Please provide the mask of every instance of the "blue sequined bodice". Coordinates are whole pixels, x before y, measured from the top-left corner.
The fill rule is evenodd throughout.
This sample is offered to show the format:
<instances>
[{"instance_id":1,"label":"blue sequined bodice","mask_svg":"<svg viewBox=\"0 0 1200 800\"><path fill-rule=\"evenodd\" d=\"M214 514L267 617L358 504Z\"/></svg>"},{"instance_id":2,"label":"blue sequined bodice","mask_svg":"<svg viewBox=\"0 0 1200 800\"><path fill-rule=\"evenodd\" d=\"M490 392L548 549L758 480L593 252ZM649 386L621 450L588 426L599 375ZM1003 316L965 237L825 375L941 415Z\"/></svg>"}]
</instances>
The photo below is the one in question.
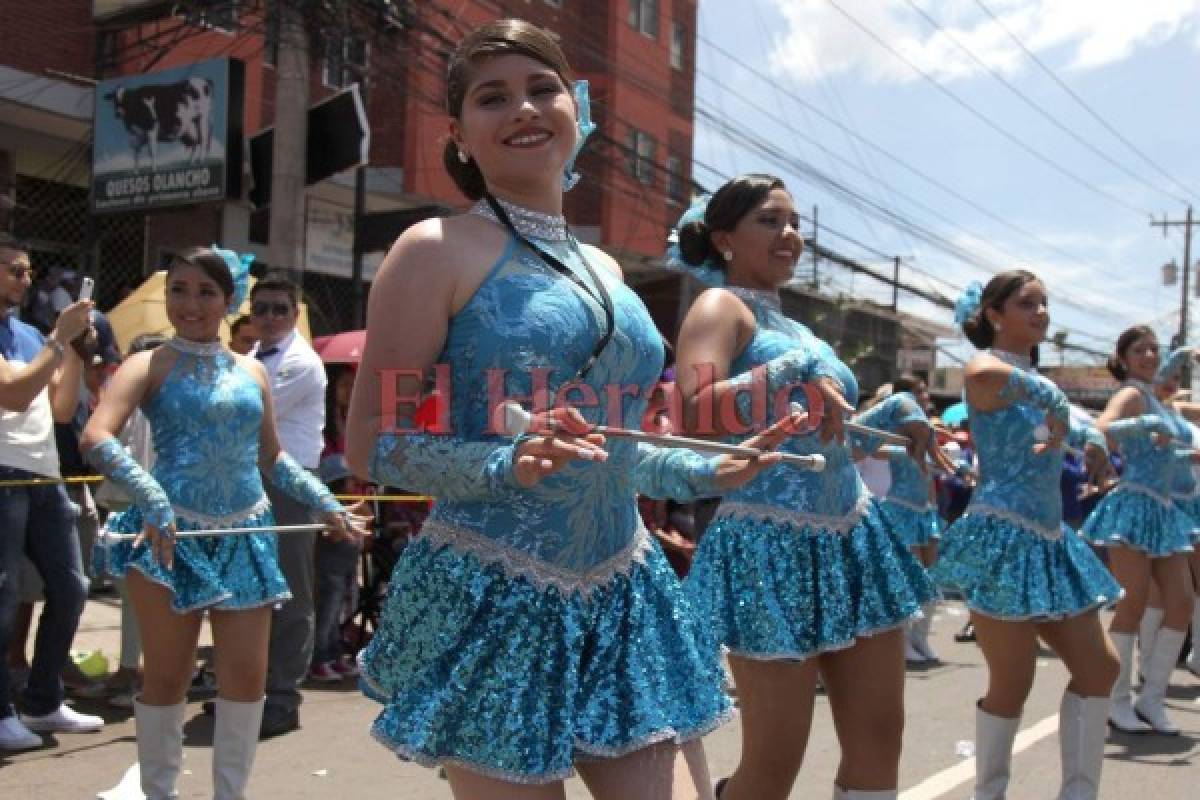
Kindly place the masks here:
<instances>
[{"instance_id":1,"label":"blue sequined bodice","mask_svg":"<svg viewBox=\"0 0 1200 800\"><path fill-rule=\"evenodd\" d=\"M229 525L268 507L258 466L259 440L263 408L262 389L255 379L223 348L173 339L168 345L179 351L178 359L157 392L144 403L143 410L151 425L157 456L152 473L170 499L178 517L201 525Z\"/></svg>"},{"instance_id":2,"label":"blue sequined bodice","mask_svg":"<svg viewBox=\"0 0 1200 800\"><path fill-rule=\"evenodd\" d=\"M1060 483L1063 455L1062 448L1051 449L1035 455L1033 449L1037 442L1035 431L1046 424L1046 412L1030 403L1018 401L996 411L983 411L972 406L970 410L970 424L979 464L979 480L967 512L988 513L1003 517L1051 538L1061 536L1062 514Z\"/></svg>"},{"instance_id":3,"label":"blue sequined bodice","mask_svg":"<svg viewBox=\"0 0 1200 800\"><path fill-rule=\"evenodd\" d=\"M849 447L835 442L823 443L817 435L791 437L780 447L781 451L805 455L820 454L826 458L826 469L821 472L802 471L784 466L765 471L747 485L726 494L722 504L722 511L744 504L760 507L772 506L780 508L815 526L842 529L856 518L868 495L854 466ZM730 375L739 375L790 351L802 348L810 350L833 369L846 391L846 398L852 405L857 402L858 386L853 373L836 355L829 345L815 336L807 327L760 303L746 300L755 315L756 328L751 340L730 365ZM773 415L773 402L768 402L768 413Z\"/></svg>"},{"instance_id":4,"label":"blue sequined bodice","mask_svg":"<svg viewBox=\"0 0 1200 800\"><path fill-rule=\"evenodd\" d=\"M603 332L604 314L599 304L512 238L508 246L472 298L451 320L439 363L451 365L452 382L451 421L456 436L475 441L507 441L488 431L489 386L495 403L504 396L523 399L526 406L536 379L554 393L586 362ZM512 489L485 501L439 501L428 523L467 549L480 550L478 536L488 543L486 557L505 560L511 568L526 569L532 558L538 576L569 584L632 547L640 529L632 476L637 447L628 439L610 438L606 445L610 458L604 463L575 462L527 490ZM590 277L578 246L569 240L530 237L531 242L556 257L593 289L592 276L603 281L615 307L615 334L584 381L591 392L574 389L567 398L592 423L640 429L650 390L660 377L664 358L662 339L639 298L594 257Z\"/></svg>"},{"instance_id":5,"label":"blue sequined bodice","mask_svg":"<svg viewBox=\"0 0 1200 800\"><path fill-rule=\"evenodd\" d=\"M1129 383L1139 389L1145 405L1144 414L1159 416L1169 428L1173 438L1169 445L1159 447L1154 436L1148 433L1127 438L1121 442L1120 451L1125 460L1120 483L1149 491L1157 495L1166 495L1177 475L1178 463L1175 453L1178 443L1177 439L1183 437L1185 426L1174 412L1165 408L1149 388Z\"/></svg>"},{"instance_id":6,"label":"blue sequined bodice","mask_svg":"<svg viewBox=\"0 0 1200 800\"><path fill-rule=\"evenodd\" d=\"M916 461L912 459L904 448L889 446L881 449L888 459L891 481L887 495L887 499L917 510L923 510L931 507L931 497L932 475L921 471Z\"/></svg>"}]
</instances>

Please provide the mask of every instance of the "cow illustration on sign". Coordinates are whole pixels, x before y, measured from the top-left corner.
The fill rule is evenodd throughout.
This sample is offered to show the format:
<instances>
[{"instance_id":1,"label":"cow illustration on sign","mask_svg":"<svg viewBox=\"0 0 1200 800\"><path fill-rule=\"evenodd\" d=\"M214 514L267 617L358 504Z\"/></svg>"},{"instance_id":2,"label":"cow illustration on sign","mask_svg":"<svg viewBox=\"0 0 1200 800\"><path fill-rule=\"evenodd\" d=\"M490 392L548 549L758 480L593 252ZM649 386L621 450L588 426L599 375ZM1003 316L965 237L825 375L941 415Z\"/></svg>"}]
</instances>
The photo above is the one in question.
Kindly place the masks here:
<instances>
[{"instance_id":1,"label":"cow illustration on sign","mask_svg":"<svg viewBox=\"0 0 1200 800\"><path fill-rule=\"evenodd\" d=\"M164 84L143 85L132 88L120 87L104 96L113 103L114 115L125 125L133 153L135 170L140 169L142 151L148 152L150 171L158 168L158 143L163 142L179 142L188 150L188 164L201 162L208 158L212 143L212 119L213 81L207 78L192 77L185 80Z\"/></svg>"}]
</instances>

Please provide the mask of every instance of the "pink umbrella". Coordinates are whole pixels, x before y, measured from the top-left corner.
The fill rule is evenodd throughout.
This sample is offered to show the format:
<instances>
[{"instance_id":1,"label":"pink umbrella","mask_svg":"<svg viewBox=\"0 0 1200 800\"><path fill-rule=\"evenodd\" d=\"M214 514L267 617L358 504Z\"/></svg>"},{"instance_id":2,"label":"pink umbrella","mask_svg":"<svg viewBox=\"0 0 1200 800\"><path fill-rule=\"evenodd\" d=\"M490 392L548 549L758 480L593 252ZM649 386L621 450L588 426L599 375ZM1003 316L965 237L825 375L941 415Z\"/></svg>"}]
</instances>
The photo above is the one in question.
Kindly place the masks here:
<instances>
[{"instance_id":1,"label":"pink umbrella","mask_svg":"<svg viewBox=\"0 0 1200 800\"><path fill-rule=\"evenodd\" d=\"M353 330L316 338L312 341L314 349L325 364L359 364L365 347L365 330Z\"/></svg>"}]
</instances>

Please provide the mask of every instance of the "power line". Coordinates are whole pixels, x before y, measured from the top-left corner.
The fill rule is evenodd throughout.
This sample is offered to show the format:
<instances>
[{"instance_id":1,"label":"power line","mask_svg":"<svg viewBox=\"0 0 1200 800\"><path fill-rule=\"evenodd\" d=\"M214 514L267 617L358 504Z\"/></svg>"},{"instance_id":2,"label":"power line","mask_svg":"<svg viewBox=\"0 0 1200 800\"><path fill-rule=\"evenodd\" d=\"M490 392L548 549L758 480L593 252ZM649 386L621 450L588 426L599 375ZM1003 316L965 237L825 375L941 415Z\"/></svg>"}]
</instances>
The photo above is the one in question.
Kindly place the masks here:
<instances>
[{"instance_id":1,"label":"power line","mask_svg":"<svg viewBox=\"0 0 1200 800\"><path fill-rule=\"evenodd\" d=\"M1070 180L1113 203L1141 216L1151 216L1150 212L1132 205L1117 195L1097 185L1063 166L1030 145L1015 134L997 123L902 54L873 30L841 7L836 0L827 0L835 10L896 58L908 66L955 103L1015 146Z\"/></svg>"},{"instance_id":2,"label":"power line","mask_svg":"<svg viewBox=\"0 0 1200 800\"><path fill-rule=\"evenodd\" d=\"M918 14L933 28L944 35L959 49L1036 113L1098 157L1136 181L1181 203L1187 203L1186 199L1170 191L1155 185L1140 176L1096 146L1065 124L1018 88L1009 80L978 56L953 33L944 27L927 12L912 0L903 1Z\"/></svg>"},{"instance_id":3,"label":"power line","mask_svg":"<svg viewBox=\"0 0 1200 800\"><path fill-rule=\"evenodd\" d=\"M1195 197L1197 193L1184 185L1108 122L1031 50L1024 43L1008 26L1004 21L993 12L983 0L975 0L976 4L992 19L1025 54L1033 62L1094 119L1160 175L1190 196Z\"/></svg>"}]
</instances>

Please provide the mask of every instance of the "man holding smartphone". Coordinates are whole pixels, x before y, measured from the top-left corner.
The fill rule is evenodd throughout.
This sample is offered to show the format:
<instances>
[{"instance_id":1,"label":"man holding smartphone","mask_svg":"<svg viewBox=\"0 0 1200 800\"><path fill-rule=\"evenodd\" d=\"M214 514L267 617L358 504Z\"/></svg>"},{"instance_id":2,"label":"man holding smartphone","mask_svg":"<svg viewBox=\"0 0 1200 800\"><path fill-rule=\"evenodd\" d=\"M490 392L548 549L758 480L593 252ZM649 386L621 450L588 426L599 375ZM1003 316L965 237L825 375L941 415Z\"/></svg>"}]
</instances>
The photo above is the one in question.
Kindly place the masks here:
<instances>
[{"instance_id":1,"label":"man holding smartphone","mask_svg":"<svg viewBox=\"0 0 1200 800\"><path fill-rule=\"evenodd\" d=\"M91 302L83 299L64 308L48 338L15 316L31 283L29 247L4 234L0 234L0 652L7 651L18 599L18 579L22 556L27 554L43 580L46 600L39 622L31 673L21 701L25 712L18 717L13 706L7 665L0 662L0 750L19 750L42 746L38 733L96 731L104 725L101 718L77 713L64 703L62 674L88 593L72 510L60 478L53 423L69 421L76 411L83 365L73 342L88 333Z\"/></svg>"}]
</instances>

